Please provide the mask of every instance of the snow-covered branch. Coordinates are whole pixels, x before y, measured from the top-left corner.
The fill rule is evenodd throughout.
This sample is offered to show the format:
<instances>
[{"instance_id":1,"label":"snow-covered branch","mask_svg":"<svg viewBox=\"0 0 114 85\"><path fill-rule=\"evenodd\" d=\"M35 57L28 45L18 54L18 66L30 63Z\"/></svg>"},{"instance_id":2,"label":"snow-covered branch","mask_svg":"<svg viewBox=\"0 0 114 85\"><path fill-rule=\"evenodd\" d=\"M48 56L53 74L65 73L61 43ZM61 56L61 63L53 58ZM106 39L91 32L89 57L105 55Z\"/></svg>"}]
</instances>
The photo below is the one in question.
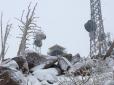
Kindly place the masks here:
<instances>
[{"instance_id":1,"label":"snow-covered branch","mask_svg":"<svg viewBox=\"0 0 114 85\"><path fill-rule=\"evenodd\" d=\"M5 55L8 49L7 47L6 49L6 45L9 34L12 27L12 24L7 23L6 27L5 28L5 33L3 33L3 22L2 17L3 19L3 14L1 12L1 24L0 22L1 28L0 26L1 34L1 48L0 59L1 61L4 60Z\"/></svg>"},{"instance_id":2,"label":"snow-covered branch","mask_svg":"<svg viewBox=\"0 0 114 85\"><path fill-rule=\"evenodd\" d=\"M22 13L21 19L18 19L18 21L20 21L22 25L20 26L19 27L22 32L22 36L20 46L19 44L19 49L17 55L21 55L24 54L26 47L26 43L29 37L28 36L30 35L30 31L37 27L35 21L36 17L35 19L35 10L37 6L37 2L32 10L30 7L31 5L31 3L30 3L27 9L27 12L25 16L25 21L23 20L24 18L25 9Z\"/></svg>"}]
</instances>

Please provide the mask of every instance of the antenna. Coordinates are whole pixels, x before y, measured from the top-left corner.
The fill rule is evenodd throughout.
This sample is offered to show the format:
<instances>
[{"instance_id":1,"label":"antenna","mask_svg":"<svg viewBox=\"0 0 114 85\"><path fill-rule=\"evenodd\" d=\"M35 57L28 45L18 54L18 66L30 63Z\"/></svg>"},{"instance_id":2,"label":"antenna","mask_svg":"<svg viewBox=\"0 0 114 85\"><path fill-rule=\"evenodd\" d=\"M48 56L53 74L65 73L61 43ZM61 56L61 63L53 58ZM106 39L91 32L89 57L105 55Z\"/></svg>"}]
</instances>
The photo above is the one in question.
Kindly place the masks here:
<instances>
[{"instance_id":1,"label":"antenna","mask_svg":"<svg viewBox=\"0 0 114 85\"><path fill-rule=\"evenodd\" d=\"M94 56L99 55L99 57L104 54L105 54L107 49L106 40L106 35L105 35L103 23L101 9L101 4L100 0L90 0L91 15L91 19L85 24L85 29L89 32L90 40L90 57L92 58Z\"/></svg>"}]
</instances>

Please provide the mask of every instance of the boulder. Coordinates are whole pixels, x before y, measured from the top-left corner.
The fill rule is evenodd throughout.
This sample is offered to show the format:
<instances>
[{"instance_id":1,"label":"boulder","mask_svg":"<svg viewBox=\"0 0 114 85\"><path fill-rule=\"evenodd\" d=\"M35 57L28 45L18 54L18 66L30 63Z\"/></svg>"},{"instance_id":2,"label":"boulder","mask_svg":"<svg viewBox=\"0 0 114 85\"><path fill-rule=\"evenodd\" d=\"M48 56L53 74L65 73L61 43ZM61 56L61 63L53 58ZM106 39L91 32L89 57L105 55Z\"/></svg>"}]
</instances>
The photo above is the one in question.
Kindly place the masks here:
<instances>
[{"instance_id":1,"label":"boulder","mask_svg":"<svg viewBox=\"0 0 114 85\"><path fill-rule=\"evenodd\" d=\"M72 59L72 54L64 54L63 57L67 58L70 62Z\"/></svg>"},{"instance_id":2,"label":"boulder","mask_svg":"<svg viewBox=\"0 0 114 85\"><path fill-rule=\"evenodd\" d=\"M80 54L76 54L76 55L72 57L71 63L74 64L80 61L81 59Z\"/></svg>"},{"instance_id":3,"label":"boulder","mask_svg":"<svg viewBox=\"0 0 114 85\"><path fill-rule=\"evenodd\" d=\"M32 52L34 53L28 53L26 57L28 63L29 69L30 69L34 67L39 65L44 66L41 68L46 68L44 69L51 67L53 65L55 65L53 64L57 62L57 57L53 56L38 55L40 54L34 52Z\"/></svg>"},{"instance_id":4,"label":"boulder","mask_svg":"<svg viewBox=\"0 0 114 85\"><path fill-rule=\"evenodd\" d=\"M44 69L48 68L54 65L57 61L57 59L48 59L47 61L43 63L44 65Z\"/></svg>"},{"instance_id":5,"label":"boulder","mask_svg":"<svg viewBox=\"0 0 114 85\"><path fill-rule=\"evenodd\" d=\"M41 64L41 63L46 61L46 59L42 57L40 57L42 56L37 53L33 52L34 53L27 53L26 59L28 63L29 69L33 68L33 67Z\"/></svg>"},{"instance_id":6,"label":"boulder","mask_svg":"<svg viewBox=\"0 0 114 85\"><path fill-rule=\"evenodd\" d=\"M3 61L0 66L9 68L14 70L19 69L19 67L15 60L9 59L7 59Z\"/></svg>"},{"instance_id":7,"label":"boulder","mask_svg":"<svg viewBox=\"0 0 114 85\"><path fill-rule=\"evenodd\" d=\"M59 57L58 62L58 64L60 68L62 71L66 71L72 66L70 62L64 57Z\"/></svg>"},{"instance_id":8,"label":"boulder","mask_svg":"<svg viewBox=\"0 0 114 85\"><path fill-rule=\"evenodd\" d=\"M35 69L32 74L34 76L39 80L42 81L46 81L52 83L57 82L57 75L59 75L59 73L57 69L55 68L50 68L46 69Z\"/></svg>"},{"instance_id":9,"label":"boulder","mask_svg":"<svg viewBox=\"0 0 114 85\"><path fill-rule=\"evenodd\" d=\"M24 79L22 78L24 78L20 72L16 72L15 70L8 69L10 68L0 66L0 85L25 85Z\"/></svg>"},{"instance_id":10,"label":"boulder","mask_svg":"<svg viewBox=\"0 0 114 85\"><path fill-rule=\"evenodd\" d=\"M26 59L25 59L21 56L17 57L12 58L12 60L16 61L17 65L18 63L19 69L20 69L24 72L28 71L28 64Z\"/></svg>"},{"instance_id":11,"label":"boulder","mask_svg":"<svg viewBox=\"0 0 114 85\"><path fill-rule=\"evenodd\" d=\"M40 81L38 79L31 75L28 75L26 78L27 82L26 80L27 84L25 85L41 85Z\"/></svg>"}]
</instances>

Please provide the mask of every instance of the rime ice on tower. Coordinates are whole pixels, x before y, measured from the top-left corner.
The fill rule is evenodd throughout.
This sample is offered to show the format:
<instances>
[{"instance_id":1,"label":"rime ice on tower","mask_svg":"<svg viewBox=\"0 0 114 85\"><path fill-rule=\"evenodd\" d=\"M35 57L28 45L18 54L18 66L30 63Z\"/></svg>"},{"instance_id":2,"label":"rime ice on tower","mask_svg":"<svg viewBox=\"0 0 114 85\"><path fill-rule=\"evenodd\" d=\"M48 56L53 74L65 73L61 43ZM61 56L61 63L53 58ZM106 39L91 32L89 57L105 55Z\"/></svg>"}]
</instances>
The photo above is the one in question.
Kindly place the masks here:
<instances>
[{"instance_id":1,"label":"rime ice on tower","mask_svg":"<svg viewBox=\"0 0 114 85\"><path fill-rule=\"evenodd\" d=\"M35 49L37 51L40 53L41 52L42 40L45 40L46 39L46 35L40 30L36 30L38 31L34 32L34 45L36 46ZM37 49L38 48L40 49Z\"/></svg>"},{"instance_id":2,"label":"rime ice on tower","mask_svg":"<svg viewBox=\"0 0 114 85\"><path fill-rule=\"evenodd\" d=\"M89 32L90 38L90 57L92 57L96 55L99 55L100 58L100 55L105 54L107 49L106 40L106 35L105 35L103 23L101 9L101 4L100 0L90 0L91 14L91 18L85 25L85 29Z\"/></svg>"}]
</instances>

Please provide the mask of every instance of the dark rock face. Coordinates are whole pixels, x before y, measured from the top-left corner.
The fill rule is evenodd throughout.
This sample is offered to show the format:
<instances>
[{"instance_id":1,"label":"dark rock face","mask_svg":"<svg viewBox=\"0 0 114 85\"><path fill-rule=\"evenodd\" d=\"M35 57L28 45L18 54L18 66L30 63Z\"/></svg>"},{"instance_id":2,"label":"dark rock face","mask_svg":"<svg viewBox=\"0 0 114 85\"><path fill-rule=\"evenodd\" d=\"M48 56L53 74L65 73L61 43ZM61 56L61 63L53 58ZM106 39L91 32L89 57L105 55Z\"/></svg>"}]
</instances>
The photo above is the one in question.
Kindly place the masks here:
<instances>
[{"instance_id":1,"label":"dark rock face","mask_svg":"<svg viewBox=\"0 0 114 85\"><path fill-rule=\"evenodd\" d=\"M12 58L12 60L15 60L19 67L19 69L20 69L24 72L28 71L28 66L26 66L26 61L27 63L26 59L25 59L21 56L17 57Z\"/></svg>"},{"instance_id":2,"label":"dark rock face","mask_svg":"<svg viewBox=\"0 0 114 85\"><path fill-rule=\"evenodd\" d=\"M62 56L66 58L70 61L72 60L72 54L66 54L64 55Z\"/></svg>"},{"instance_id":3,"label":"dark rock face","mask_svg":"<svg viewBox=\"0 0 114 85\"><path fill-rule=\"evenodd\" d=\"M23 65L26 61L26 60L21 57L23 56L18 56L20 57L15 57L11 59L14 60L15 60L19 66L19 69L22 69Z\"/></svg>"},{"instance_id":4,"label":"dark rock face","mask_svg":"<svg viewBox=\"0 0 114 85\"><path fill-rule=\"evenodd\" d=\"M55 65L53 64L57 62L57 58L53 56L52 57L43 55L39 55L39 54L34 52L32 53L28 53L26 57L26 59L28 63L29 69L30 69L36 66L43 64L45 66L43 68L45 69L51 67L53 65Z\"/></svg>"},{"instance_id":5,"label":"dark rock face","mask_svg":"<svg viewBox=\"0 0 114 85\"><path fill-rule=\"evenodd\" d=\"M11 74L11 70L8 68L4 67L0 67L0 85L18 85L20 84L11 77L12 75Z\"/></svg>"},{"instance_id":6,"label":"dark rock face","mask_svg":"<svg viewBox=\"0 0 114 85\"><path fill-rule=\"evenodd\" d=\"M44 69L46 69L54 65L55 62L56 64L57 60L58 59L48 59L45 63Z\"/></svg>"},{"instance_id":7,"label":"dark rock face","mask_svg":"<svg viewBox=\"0 0 114 85\"><path fill-rule=\"evenodd\" d=\"M33 52L34 53L27 53L26 59L28 63L29 69L33 68L34 66L39 65L46 61L46 59L37 53Z\"/></svg>"},{"instance_id":8,"label":"dark rock face","mask_svg":"<svg viewBox=\"0 0 114 85\"><path fill-rule=\"evenodd\" d=\"M58 76L62 74L62 72L60 68L59 67L55 67L55 68L58 72Z\"/></svg>"},{"instance_id":9,"label":"dark rock face","mask_svg":"<svg viewBox=\"0 0 114 85\"><path fill-rule=\"evenodd\" d=\"M78 52L76 55L72 57L72 62L71 60L72 64L74 64L80 61L81 59L80 54Z\"/></svg>"},{"instance_id":10,"label":"dark rock face","mask_svg":"<svg viewBox=\"0 0 114 85\"><path fill-rule=\"evenodd\" d=\"M12 58L12 60L15 60L19 66L19 70L20 68L24 73L29 70L27 69L26 64L27 63L29 69L30 69L36 66L44 64L43 65L44 67L43 68L45 69L50 67L54 65L54 63L58 62L57 61L57 57L53 56L50 56L40 55L37 53L33 52L31 53L27 53L26 55L26 59L25 59L21 56Z\"/></svg>"}]
</instances>

